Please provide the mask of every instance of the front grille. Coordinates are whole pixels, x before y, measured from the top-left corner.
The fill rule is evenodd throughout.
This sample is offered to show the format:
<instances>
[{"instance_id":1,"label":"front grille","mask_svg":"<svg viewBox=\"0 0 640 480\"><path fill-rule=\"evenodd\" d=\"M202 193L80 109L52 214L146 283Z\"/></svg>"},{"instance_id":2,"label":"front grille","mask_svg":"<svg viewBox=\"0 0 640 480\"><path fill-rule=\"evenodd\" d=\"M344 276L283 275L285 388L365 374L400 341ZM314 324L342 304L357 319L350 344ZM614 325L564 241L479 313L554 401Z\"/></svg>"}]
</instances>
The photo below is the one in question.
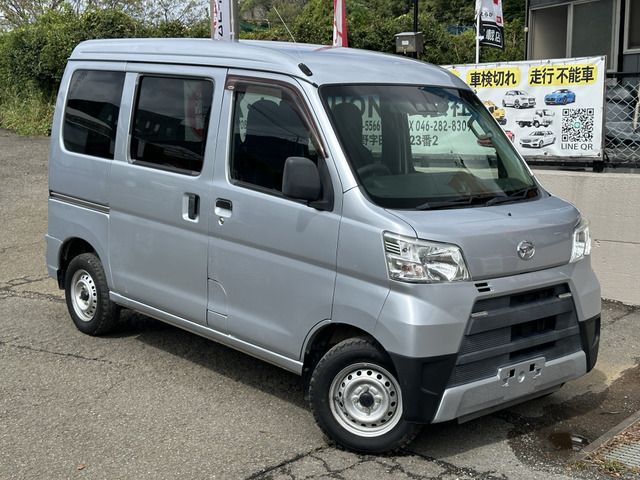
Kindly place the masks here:
<instances>
[{"instance_id":1,"label":"front grille","mask_svg":"<svg viewBox=\"0 0 640 480\"><path fill-rule=\"evenodd\" d=\"M450 387L494 376L499 368L522 361L543 356L548 361L581 350L580 333L573 300L567 284L554 286L515 294L480 300L475 303L471 314L454 369L447 386Z\"/></svg>"}]
</instances>

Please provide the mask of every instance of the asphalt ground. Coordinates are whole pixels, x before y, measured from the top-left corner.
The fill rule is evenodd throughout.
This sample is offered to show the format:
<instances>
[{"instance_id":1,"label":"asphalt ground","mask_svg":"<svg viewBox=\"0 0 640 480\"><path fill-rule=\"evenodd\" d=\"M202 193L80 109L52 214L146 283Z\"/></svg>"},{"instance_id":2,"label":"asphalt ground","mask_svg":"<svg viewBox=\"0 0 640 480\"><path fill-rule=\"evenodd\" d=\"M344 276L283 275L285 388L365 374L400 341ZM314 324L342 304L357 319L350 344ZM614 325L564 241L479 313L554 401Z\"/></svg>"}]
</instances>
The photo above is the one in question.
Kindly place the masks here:
<instances>
[{"instance_id":1,"label":"asphalt ground","mask_svg":"<svg viewBox=\"0 0 640 480\"><path fill-rule=\"evenodd\" d=\"M604 302L601 354L595 370L552 395L460 425L451 423L427 427L408 449L395 456L361 456L331 448L321 434L305 404L300 378L248 356L138 314L125 311L120 329L110 336L96 338L83 335L74 328L55 282L46 276L43 236L46 230L48 138L24 138L0 130L0 479L58 479L69 478L114 479L213 478L278 479L330 478L339 479L510 479L607 478L604 473L576 463L570 436L580 436L588 444L640 408L640 309Z\"/></svg>"}]
</instances>

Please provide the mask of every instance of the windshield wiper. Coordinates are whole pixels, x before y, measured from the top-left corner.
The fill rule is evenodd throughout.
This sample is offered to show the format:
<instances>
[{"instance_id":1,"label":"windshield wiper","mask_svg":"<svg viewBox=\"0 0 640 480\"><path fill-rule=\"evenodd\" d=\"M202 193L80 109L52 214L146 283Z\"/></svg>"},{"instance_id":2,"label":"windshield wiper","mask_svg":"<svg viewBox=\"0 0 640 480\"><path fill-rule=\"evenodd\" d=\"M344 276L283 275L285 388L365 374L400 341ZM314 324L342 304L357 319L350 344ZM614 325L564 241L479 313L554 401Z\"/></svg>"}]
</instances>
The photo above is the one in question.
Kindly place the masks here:
<instances>
[{"instance_id":1,"label":"windshield wiper","mask_svg":"<svg viewBox=\"0 0 640 480\"><path fill-rule=\"evenodd\" d=\"M483 197L471 195L473 196L466 197L456 200L432 201L426 202L415 207L416 210L429 210L446 208L455 207L463 205L470 205L476 200L477 200Z\"/></svg>"},{"instance_id":2,"label":"windshield wiper","mask_svg":"<svg viewBox=\"0 0 640 480\"><path fill-rule=\"evenodd\" d=\"M529 198L530 194L534 191L538 196L538 186L528 187L515 191L508 195L494 197L486 202L485 206L489 206L517 201L517 200Z\"/></svg>"}]
</instances>

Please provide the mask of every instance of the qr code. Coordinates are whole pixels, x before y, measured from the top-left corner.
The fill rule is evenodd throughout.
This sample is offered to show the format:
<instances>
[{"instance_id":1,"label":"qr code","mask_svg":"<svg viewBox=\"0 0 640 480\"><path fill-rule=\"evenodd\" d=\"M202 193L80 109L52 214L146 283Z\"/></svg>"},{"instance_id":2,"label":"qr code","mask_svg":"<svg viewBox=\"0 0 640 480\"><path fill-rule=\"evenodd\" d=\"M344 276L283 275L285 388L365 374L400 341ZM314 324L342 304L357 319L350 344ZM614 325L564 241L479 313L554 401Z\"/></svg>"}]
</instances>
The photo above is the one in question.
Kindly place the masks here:
<instances>
[{"instance_id":1,"label":"qr code","mask_svg":"<svg viewBox=\"0 0 640 480\"><path fill-rule=\"evenodd\" d=\"M592 142L594 133L594 108L564 108L562 111L562 133L561 131L562 142Z\"/></svg>"}]
</instances>

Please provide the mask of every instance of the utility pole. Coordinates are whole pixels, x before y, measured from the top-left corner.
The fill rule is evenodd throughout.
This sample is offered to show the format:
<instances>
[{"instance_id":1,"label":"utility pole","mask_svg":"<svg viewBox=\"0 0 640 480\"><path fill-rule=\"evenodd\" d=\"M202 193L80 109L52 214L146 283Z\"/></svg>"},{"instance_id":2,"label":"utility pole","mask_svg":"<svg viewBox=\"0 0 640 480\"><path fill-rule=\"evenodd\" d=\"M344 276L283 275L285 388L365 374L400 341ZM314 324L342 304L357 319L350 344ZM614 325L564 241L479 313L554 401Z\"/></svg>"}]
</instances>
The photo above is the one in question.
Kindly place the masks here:
<instances>
[{"instance_id":1,"label":"utility pole","mask_svg":"<svg viewBox=\"0 0 640 480\"><path fill-rule=\"evenodd\" d=\"M414 0L413 24L413 30L414 34L418 34L418 12L419 0ZM418 52L417 51L412 55L417 59L418 57Z\"/></svg>"}]
</instances>

